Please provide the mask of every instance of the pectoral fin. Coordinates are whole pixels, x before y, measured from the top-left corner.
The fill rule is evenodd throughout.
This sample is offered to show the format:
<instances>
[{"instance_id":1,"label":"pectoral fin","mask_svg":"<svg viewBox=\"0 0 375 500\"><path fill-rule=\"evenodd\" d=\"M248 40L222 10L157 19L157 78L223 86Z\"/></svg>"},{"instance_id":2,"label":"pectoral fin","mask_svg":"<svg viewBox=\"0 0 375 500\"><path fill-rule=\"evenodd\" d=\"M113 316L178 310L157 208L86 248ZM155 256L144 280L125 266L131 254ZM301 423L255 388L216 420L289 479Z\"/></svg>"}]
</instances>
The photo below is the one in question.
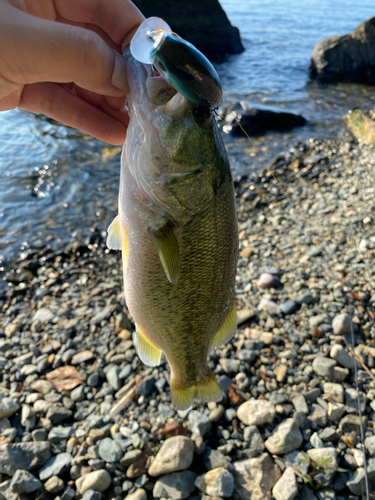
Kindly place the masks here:
<instances>
[{"instance_id":1,"label":"pectoral fin","mask_svg":"<svg viewBox=\"0 0 375 500\"><path fill-rule=\"evenodd\" d=\"M234 301L231 308L225 317L219 329L211 340L209 350L211 351L221 345L230 340L236 331L237 322L236 305Z\"/></svg>"},{"instance_id":2,"label":"pectoral fin","mask_svg":"<svg viewBox=\"0 0 375 500\"><path fill-rule=\"evenodd\" d=\"M119 215L117 215L110 225L107 231L108 232L107 239L106 243L108 248L112 250L121 250L122 246L121 239L121 228L120 224Z\"/></svg>"},{"instance_id":3,"label":"pectoral fin","mask_svg":"<svg viewBox=\"0 0 375 500\"><path fill-rule=\"evenodd\" d=\"M162 351L151 342L146 335L138 325L136 325L136 346L137 353L139 357L143 363L149 366L156 366L160 365Z\"/></svg>"},{"instance_id":4,"label":"pectoral fin","mask_svg":"<svg viewBox=\"0 0 375 500\"><path fill-rule=\"evenodd\" d=\"M178 284L180 262L178 242L171 228L167 227L161 231L157 232L151 229L150 232L161 262L163 266L166 276L170 283L174 284Z\"/></svg>"}]
</instances>

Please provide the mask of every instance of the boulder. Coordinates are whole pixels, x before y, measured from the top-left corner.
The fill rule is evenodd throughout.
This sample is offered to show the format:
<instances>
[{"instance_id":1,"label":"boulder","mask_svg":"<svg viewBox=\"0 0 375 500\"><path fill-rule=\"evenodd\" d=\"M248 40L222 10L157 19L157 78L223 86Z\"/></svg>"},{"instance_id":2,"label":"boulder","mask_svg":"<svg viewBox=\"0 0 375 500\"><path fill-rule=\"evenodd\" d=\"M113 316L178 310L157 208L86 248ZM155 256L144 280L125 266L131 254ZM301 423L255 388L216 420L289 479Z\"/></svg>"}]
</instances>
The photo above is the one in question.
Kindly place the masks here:
<instances>
[{"instance_id":1,"label":"boulder","mask_svg":"<svg viewBox=\"0 0 375 500\"><path fill-rule=\"evenodd\" d=\"M319 42L314 49L311 58L310 75L324 81L341 81L371 84L375 84L375 17L372 17L358 26L353 33L341 36L336 36L325 39Z\"/></svg>"},{"instance_id":2,"label":"boulder","mask_svg":"<svg viewBox=\"0 0 375 500\"><path fill-rule=\"evenodd\" d=\"M239 30L231 25L225 13L218 0L191 0L187 2L184 0L175 0L172 2L162 2L154 0L134 0L134 2L142 12L146 18L154 16L164 19L171 27L173 31L190 42L206 55L209 59L217 61L223 60L226 54L238 54L244 51L240 36Z\"/></svg>"}]
</instances>

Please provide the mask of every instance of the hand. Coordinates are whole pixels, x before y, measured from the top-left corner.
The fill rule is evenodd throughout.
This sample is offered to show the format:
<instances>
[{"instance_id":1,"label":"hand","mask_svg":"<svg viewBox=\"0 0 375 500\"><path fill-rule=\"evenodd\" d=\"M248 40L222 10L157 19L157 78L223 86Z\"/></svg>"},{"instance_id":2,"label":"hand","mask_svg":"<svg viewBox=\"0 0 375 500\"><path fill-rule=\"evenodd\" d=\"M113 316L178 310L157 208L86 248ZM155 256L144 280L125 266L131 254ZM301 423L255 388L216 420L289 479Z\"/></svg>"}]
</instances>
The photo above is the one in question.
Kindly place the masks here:
<instances>
[{"instance_id":1,"label":"hand","mask_svg":"<svg viewBox=\"0 0 375 500\"><path fill-rule=\"evenodd\" d=\"M128 117L125 107L126 96L129 90L126 77L125 66L121 54L144 17L130 0L0 0L0 112L18 107L25 110L45 114L65 124L83 131L99 139L115 145L123 144L125 139Z\"/></svg>"}]
</instances>

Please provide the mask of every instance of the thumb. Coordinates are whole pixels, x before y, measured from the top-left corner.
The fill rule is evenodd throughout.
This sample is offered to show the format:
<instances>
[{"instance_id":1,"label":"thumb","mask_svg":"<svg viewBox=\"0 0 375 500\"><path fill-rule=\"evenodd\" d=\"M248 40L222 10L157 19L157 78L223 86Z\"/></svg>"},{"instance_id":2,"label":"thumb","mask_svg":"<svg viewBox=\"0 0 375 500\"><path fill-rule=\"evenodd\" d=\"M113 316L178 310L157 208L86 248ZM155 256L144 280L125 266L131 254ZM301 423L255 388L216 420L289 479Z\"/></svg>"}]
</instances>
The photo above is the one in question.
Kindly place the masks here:
<instances>
[{"instance_id":1,"label":"thumb","mask_svg":"<svg viewBox=\"0 0 375 500\"><path fill-rule=\"evenodd\" d=\"M22 85L43 82L50 82L63 83L73 82L86 89L96 93L112 96L124 96L129 90L127 82L125 66L122 56L109 47L99 35L90 30L80 27L42 19L32 16L8 5L9 11L0 23L0 36L3 49L0 58L0 70L8 81Z\"/></svg>"}]
</instances>

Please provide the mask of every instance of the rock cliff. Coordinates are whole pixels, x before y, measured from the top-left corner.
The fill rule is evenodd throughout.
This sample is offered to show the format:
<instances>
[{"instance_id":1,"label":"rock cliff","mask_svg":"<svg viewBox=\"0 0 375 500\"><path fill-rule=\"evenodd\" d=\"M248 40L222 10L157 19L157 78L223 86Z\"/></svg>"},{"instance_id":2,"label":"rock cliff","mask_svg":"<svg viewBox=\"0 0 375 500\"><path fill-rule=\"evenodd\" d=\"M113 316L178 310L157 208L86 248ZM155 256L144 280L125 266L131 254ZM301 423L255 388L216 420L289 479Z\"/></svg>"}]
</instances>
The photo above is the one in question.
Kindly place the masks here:
<instances>
[{"instance_id":1,"label":"rock cliff","mask_svg":"<svg viewBox=\"0 0 375 500\"><path fill-rule=\"evenodd\" d=\"M223 9L217 0L174 0L171 2L162 2L155 0L134 0L134 2L146 17L156 16L164 19L171 27L178 34L193 44L207 56L210 60L219 61L223 59L227 54L237 54L243 52L244 49L241 40L239 30L231 25Z\"/></svg>"}]
</instances>

